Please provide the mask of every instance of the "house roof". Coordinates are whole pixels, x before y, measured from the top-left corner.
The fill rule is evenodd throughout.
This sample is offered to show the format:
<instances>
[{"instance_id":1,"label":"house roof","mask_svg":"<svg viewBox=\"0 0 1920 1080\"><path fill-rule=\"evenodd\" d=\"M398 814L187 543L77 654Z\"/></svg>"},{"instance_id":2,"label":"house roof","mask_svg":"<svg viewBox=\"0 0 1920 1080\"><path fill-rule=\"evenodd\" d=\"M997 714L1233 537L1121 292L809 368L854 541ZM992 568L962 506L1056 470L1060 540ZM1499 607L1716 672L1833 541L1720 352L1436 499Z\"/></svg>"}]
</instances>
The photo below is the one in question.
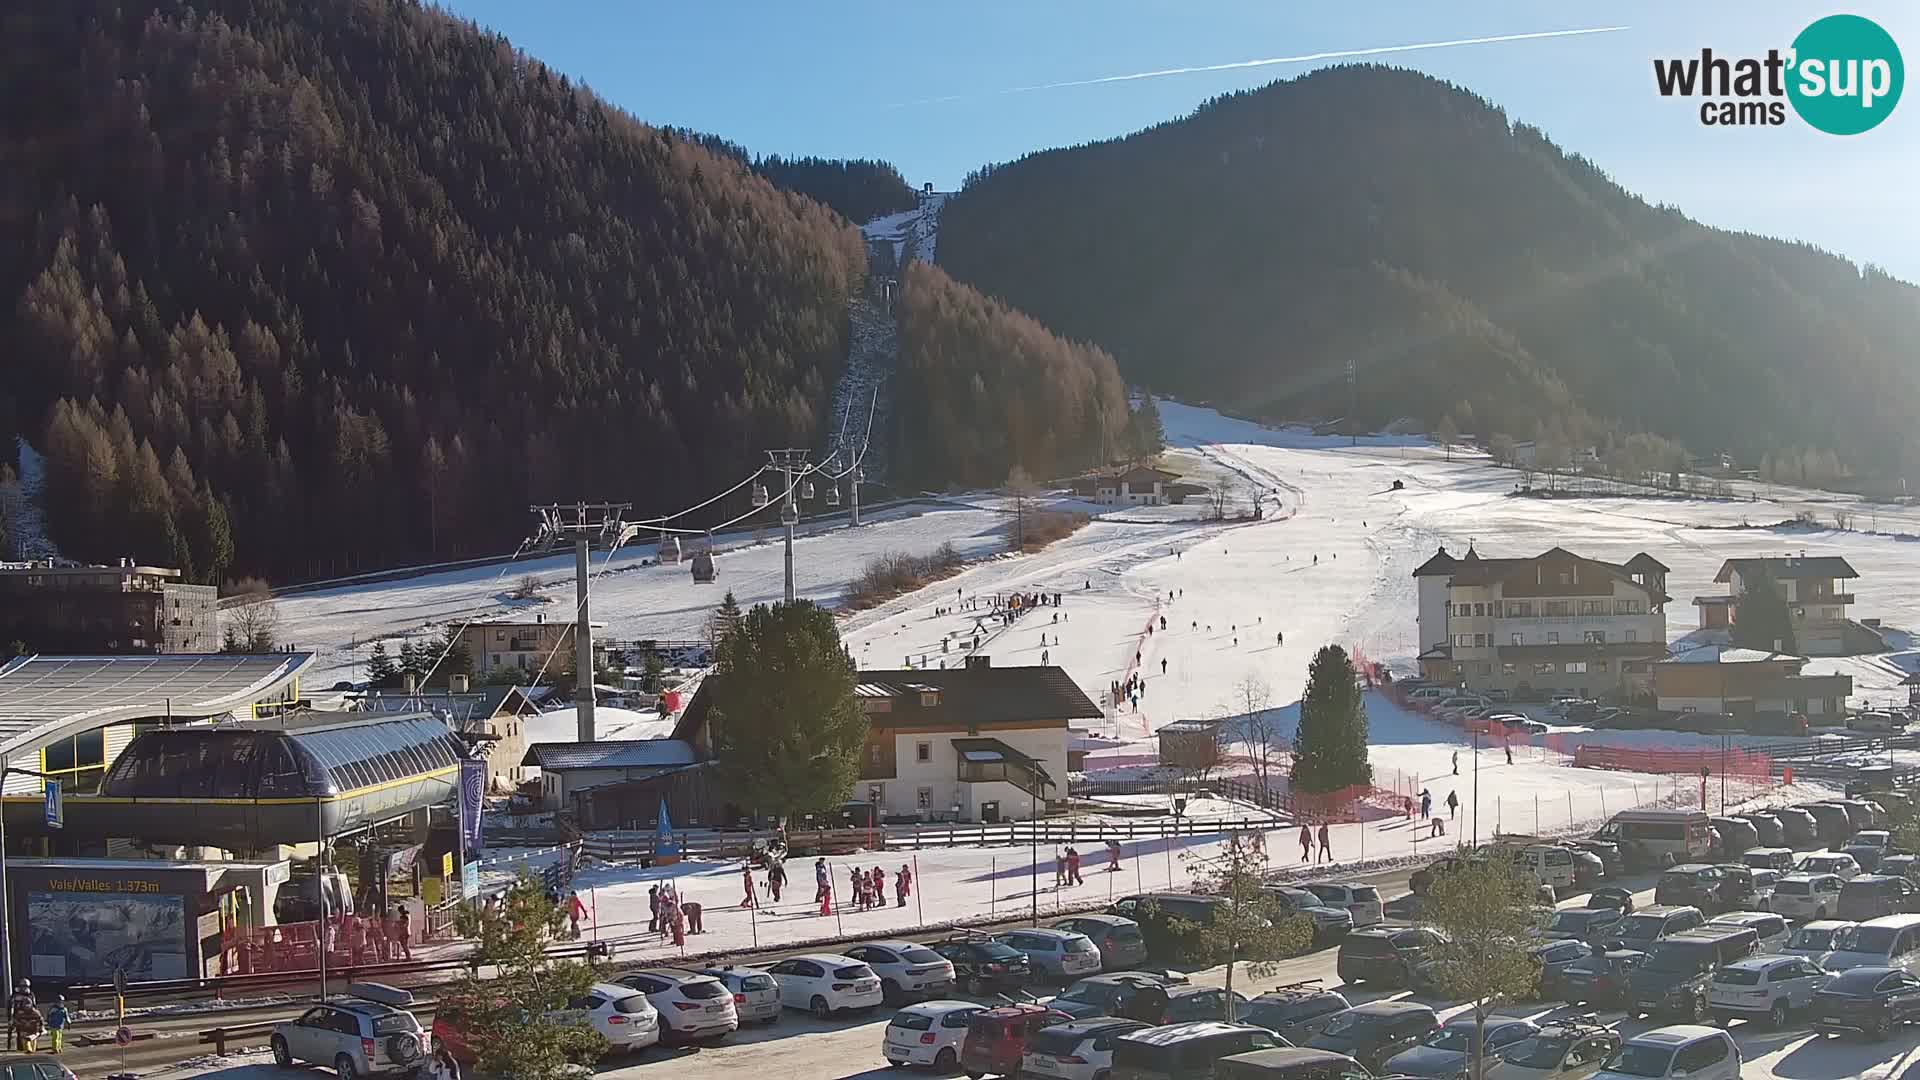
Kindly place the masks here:
<instances>
[{"instance_id":1,"label":"house roof","mask_svg":"<svg viewBox=\"0 0 1920 1080\"><path fill-rule=\"evenodd\" d=\"M1598 571L1645 591L1661 603L1671 598L1652 586L1633 580L1634 573L1665 573L1667 568L1642 552L1625 564L1611 563L1578 555L1556 545L1537 556L1521 558L1482 558L1470 547L1467 554L1451 572L1451 583L1455 585L1487 585L1509 580L1514 575L1543 560L1571 560L1582 567Z\"/></svg>"},{"instance_id":2,"label":"house roof","mask_svg":"<svg viewBox=\"0 0 1920 1080\"><path fill-rule=\"evenodd\" d=\"M1639 572L1649 572L1663 574L1670 572L1670 568L1645 552L1640 552L1623 564L1628 571Z\"/></svg>"},{"instance_id":3,"label":"house roof","mask_svg":"<svg viewBox=\"0 0 1920 1080\"><path fill-rule=\"evenodd\" d=\"M536 766L544 770L563 771L579 769L631 769L690 765L698 760L692 744L676 739L649 739L645 740L602 740L585 743L539 743L529 746L521 764L525 766Z\"/></svg>"},{"instance_id":4,"label":"house roof","mask_svg":"<svg viewBox=\"0 0 1920 1080\"><path fill-rule=\"evenodd\" d=\"M1697 596L1692 600L1695 605L1704 607L1711 606L1734 606L1738 604L1739 598L1734 596L1717 594L1713 595Z\"/></svg>"},{"instance_id":5,"label":"house roof","mask_svg":"<svg viewBox=\"0 0 1920 1080\"><path fill-rule=\"evenodd\" d=\"M1686 650L1666 659L1661 663L1676 664L1738 664L1780 661L1795 661L1804 663L1806 658L1794 654L1720 645L1705 645Z\"/></svg>"},{"instance_id":6,"label":"house roof","mask_svg":"<svg viewBox=\"0 0 1920 1080\"><path fill-rule=\"evenodd\" d=\"M855 694L866 705L888 704L884 711L868 711L869 723L875 728L960 727L980 723L1016 723L1065 728L1068 721L1101 718L1105 714L1059 666L979 667L936 669L886 669L857 671ZM689 738L705 724L716 674L708 677L688 703L675 729L675 738ZM938 695L932 704L922 704L923 695L930 691Z\"/></svg>"},{"instance_id":7,"label":"house roof","mask_svg":"<svg viewBox=\"0 0 1920 1080\"><path fill-rule=\"evenodd\" d=\"M1788 556L1784 557L1738 558L1725 560L1713 580L1718 583L1730 583L1735 571L1746 577L1764 568L1770 570L1775 580L1850 578L1856 578L1860 576L1843 557L1836 556Z\"/></svg>"},{"instance_id":8,"label":"house roof","mask_svg":"<svg viewBox=\"0 0 1920 1080\"><path fill-rule=\"evenodd\" d=\"M1436 553L1415 569L1412 576L1416 577L1433 576L1443 576L1451 574L1459 562L1447 552L1444 546L1440 546Z\"/></svg>"}]
</instances>

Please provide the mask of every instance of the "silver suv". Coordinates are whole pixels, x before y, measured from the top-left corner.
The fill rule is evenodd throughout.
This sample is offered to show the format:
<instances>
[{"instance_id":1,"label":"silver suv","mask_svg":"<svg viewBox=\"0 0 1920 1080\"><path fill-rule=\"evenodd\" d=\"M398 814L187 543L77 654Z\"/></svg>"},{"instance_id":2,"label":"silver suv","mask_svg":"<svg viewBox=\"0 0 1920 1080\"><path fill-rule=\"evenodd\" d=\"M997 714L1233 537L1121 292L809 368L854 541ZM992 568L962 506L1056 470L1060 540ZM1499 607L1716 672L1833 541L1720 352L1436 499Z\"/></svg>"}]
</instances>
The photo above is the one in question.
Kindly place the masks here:
<instances>
[{"instance_id":1,"label":"silver suv","mask_svg":"<svg viewBox=\"0 0 1920 1080\"><path fill-rule=\"evenodd\" d=\"M341 1080L380 1076L420 1076L429 1061L430 1038L414 1016L403 1007L413 1003L412 993L379 984L355 984L348 989L353 999L315 1005L295 1019L276 1025L269 1041L276 1064L284 1068L302 1062L329 1066Z\"/></svg>"}]
</instances>

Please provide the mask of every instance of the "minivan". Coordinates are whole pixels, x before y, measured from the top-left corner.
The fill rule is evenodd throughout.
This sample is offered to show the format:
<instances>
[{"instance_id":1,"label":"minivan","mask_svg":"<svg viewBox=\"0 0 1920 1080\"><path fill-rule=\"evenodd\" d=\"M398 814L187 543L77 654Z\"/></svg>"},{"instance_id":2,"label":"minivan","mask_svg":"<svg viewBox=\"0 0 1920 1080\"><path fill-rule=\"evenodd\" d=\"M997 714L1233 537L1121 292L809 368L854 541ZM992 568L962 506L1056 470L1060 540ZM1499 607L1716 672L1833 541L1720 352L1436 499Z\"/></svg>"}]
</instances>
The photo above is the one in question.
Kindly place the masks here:
<instances>
[{"instance_id":1,"label":"minivan","mask_svg":"<svg viewBox=\"0 0 1920 1080\"><path fill-rule=\"evenodd\" d=\"M1215 921L1218 910L1228 902L1224 897L1173 893L1155 893L1128 896L1112 904L1106 911L1136 921L1140 926L1149 954L1156 959L1182 961L1206 959L1186 954L1191 951L1191 943L1182 940L1171 923L1175 919L1198 926L1210 925Z\"/></svg>"},{"instance_id":2,"label":"minivan","mask_svg":"<svg viewBox=\"0 0 1920 1080\"><path fill-rule=\"evenodd\" d=\"M1748 849L1760 846L1761 840L1758 831L1751 822L1737 817L1715 816L1710 819L1710 824L1721 834L1724 857L1736 859Z\"/></svg>"},{"instance_id":3,"label":"minivan","mask_svg":"<svg viewBox=\"0 0 1920 1080\"><path fill-rule=\"evenodd\" d=\"M1795 860L1794 851L1784 847L1755 847L1747 850L1741 854L1740 859L1746 866L1756 869L1773 869L1783 871L1791 871Z\"/></svg>"},{"instance_id":4,"label":"minivan","mask_svg":"<svg viewBox=\"0 0 1920 1080\"><path fill-rule=\"evenodd\" d=\"M1837 909L1837 918L1862 922L1889 915L1920 910L1920 892L1906 878L1864 873L1846 881L1840 892Z\"/></svg>"},{"instance_id":5,"label":"minivan","mask_svg":"<svg viewBox=\"0 0 1920 1080\"><path fill-rule=\"evenodd\" d=\"M1128 1033L1114 1043L1112 1080L1210 1080L1215 1074L1215 1064L1224 1057L1282 1046L1274 1034L1255 1026L1209 1021L1150 1028Z\"/></svg>"},{"instance_id":6,"label":"minivan","mask_svg":"<svg viewBox=\"0 0 1920 1080\"><path fill-rule=\"evenodd\" d=\"M1514 850L1512 856L1514 867L1537 884L1552 887L1557 895L1572 890L1575 884L1574 855L1569 848L1550 845L1530 845Z\"/></svg>"},{"instance_id":7,"label":"minivan","mask_svg":"<svg viewBox=\"0 0 1920 1080\"><path fill-rule=\"evenodd\" d=\"M1630 862L1642 866L1658 865L1665 856L1671 855L1676 863L1692 862L1707 857L1711 848L1711 827L1709 817L1704 811L1675 809L1638 809L1619 812L1596 834L1598 838L1617 842Z\"/></svg>"},{"instance_id":8,"label":"minivan","mask_svg":"<svg viewBox=\"0 0 1920 1080\"><path fill-rule=\"evenodd\" d=\"M1819 840L1830 849L1837 851L1856 829L1847 809L1837 804L1821 802L1800 804L1794 808L1810 814L1816 822Z\"/></svg>"},{"instance_id":9,"label":"minivan","mask_svg":"<svg viewBox=\"0 0 1920 1080\"><path fill-rule=\"evenodd\" d=\"M1881 966L1913 971L1920 969L1920 914L1897 914L1864 921L1836 943L1836 950L1821 958L1821 967L1837 973L1857 967Z\"/></svg>"},{"instance_id":10,"label":"minivan","mask_svg":"<svg viewBox=\"0 0 1920 1080\"><path fill-rule=\"evenodd\" d=\"M1759 938L1753 929L1724 927L1689 930L1655 942L1646 959L1629 975L1629 1014L1674 1015L1696 1020L1707 1014L1710 977L1715 969L1753 954Z\"/></svg>"}]
</instances>

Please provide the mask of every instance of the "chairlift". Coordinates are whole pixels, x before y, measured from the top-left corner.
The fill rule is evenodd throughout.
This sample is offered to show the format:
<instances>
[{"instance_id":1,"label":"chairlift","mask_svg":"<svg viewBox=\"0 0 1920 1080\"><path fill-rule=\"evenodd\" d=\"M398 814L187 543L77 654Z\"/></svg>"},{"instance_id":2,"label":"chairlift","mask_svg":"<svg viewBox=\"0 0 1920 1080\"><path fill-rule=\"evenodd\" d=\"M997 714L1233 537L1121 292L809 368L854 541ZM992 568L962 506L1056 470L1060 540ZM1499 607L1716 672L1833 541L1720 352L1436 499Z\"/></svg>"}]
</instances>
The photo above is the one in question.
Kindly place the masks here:
<instances>
[{"instance_id":1,"label":"chairlift","mask_svg":"<svg viewBox=\"0 0 1920 1080\"><path fill-rule=\"evenodd\" d=\"M718 576L712 552L712 535L709 529L706 545L692 556L690 569L693 582L700 584L712 584Z\"/></svg>"},{"instance_id":2,"label":"chairlift","mask_svg":"<svg viewBox=\"0 0 1920 1080\"><path fill-rule=\"evenodd\" d=\"M767 487L764 483L756 482L753 487L752 494L753 505L757 507L763 507L769 503L770 499Z\"/></svg>"},{"instance_id":3,"label":"chairlift","mask_svg":"<svg viewBox=\"0 0 1920 1080\"><path fill-rule=\"evenodd\" d=\"M814 483L810 480L803 480L800 487L800 497L804 500L810 501L816 498L816 491Z\"/></svg>"},{"instance_id":4,"label":"chairlift","mask_svg":"<svg viewBox=\"0 0 1920 1080\"><path fill-rule=\"evenodd\" d=\"M841 497L839 488L837 483L828 488L826 495L826 504L831 507L836 507L840 505L841 501Z\"/></svg>"}]
</instances>

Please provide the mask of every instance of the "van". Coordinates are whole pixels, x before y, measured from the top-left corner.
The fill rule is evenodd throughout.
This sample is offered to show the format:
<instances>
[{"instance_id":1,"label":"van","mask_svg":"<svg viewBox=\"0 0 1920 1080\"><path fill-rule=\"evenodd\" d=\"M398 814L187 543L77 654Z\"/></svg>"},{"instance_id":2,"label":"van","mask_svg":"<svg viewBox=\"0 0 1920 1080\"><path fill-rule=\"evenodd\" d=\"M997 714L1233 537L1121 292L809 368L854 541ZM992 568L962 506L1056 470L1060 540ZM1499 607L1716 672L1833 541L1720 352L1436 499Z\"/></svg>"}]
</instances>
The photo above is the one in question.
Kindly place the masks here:
<instances>
[{"instance_id":1,"label":"van","mask_svg":"<svg viewBox=\"0 0 1920 1080\"><path fill-rule=\"evenodd\" d=\"M1515 868L1539 885L1551 886L1557 894L1572 890L1575 884L1574 853L1568 848L1549 845L1530 845L1514 849L1512 858Z\"/></svg>"},{"instance_id":2,"label":"van","mask_svg":"<svg viewBox=\"0 0 1920 1080\"><path fill-rule=\"evenodd\" d=\"M1632 864L1656 865L1669 855L1678 863L1697 861L1709 856L1712 839L1710 819L1704 811L1679 809L1638 809L1619 812L1596 834L1597 838L1616 842Z\"/></svg>"},{"instance_id":3,"label":"van","mask_svg":"<svg viewBox=\"0 0 1920 1080\"><path fill-rule=\"evenodd\" d=\"M1866 874L1846 881L1840 893L1836 913L1838 918L1856 921L1865 921L1881 917L1920 910L1920 890L1903 877Z\"/></svg>"},{"instance_id":4,"label":"van","mask_svg":"<svg viewBox=\"0 0 1920 1080\"><path fill-rule=\"evenodd\" d=\"M1897 968L1909 971L1920 970L1920 914L1900 914L1876 918L1860 924L1836 943L1836 949L1821 959L1821 967L1836 973L1854 968L1872 966Z\"/></svg>"},{"instance_id":5,"label":"van","mask_svg":"<svg viewBox=\"0 0 1920 1080\"><path fill-rule=\"evenodd\" d=\"M1710 823L1719 833L1722 839L1723 854L1730 858L1738 858L1744 851L1761 845L1759 833L1752 823L1741 818L1726 816L1710 817Z\"/></svg>"},{"instance_id":6,"label":"van","mask_svg":"<svg viewBox=\"0 0 1920 1080\"><path fill-rule=\"evenodd\" d=\"M1453 688L1442 686L1424 686L1407 693L1407 703L1422 708L1429 708L1454 694Z\"/></svg>"},{"instance_id":7,"label":"van","mask_svg":"<svg viewBox=\"0 0 1920 1080\"><path fill-rule=\"evenodd\" d=\"M1795 859L1793 850L1782 847L1757 847L1748 849L1741 854L1740 859L1747 866L1756 869L1770 869L1788 872L1792 870Z\"/></svg>"}]
</instances>

